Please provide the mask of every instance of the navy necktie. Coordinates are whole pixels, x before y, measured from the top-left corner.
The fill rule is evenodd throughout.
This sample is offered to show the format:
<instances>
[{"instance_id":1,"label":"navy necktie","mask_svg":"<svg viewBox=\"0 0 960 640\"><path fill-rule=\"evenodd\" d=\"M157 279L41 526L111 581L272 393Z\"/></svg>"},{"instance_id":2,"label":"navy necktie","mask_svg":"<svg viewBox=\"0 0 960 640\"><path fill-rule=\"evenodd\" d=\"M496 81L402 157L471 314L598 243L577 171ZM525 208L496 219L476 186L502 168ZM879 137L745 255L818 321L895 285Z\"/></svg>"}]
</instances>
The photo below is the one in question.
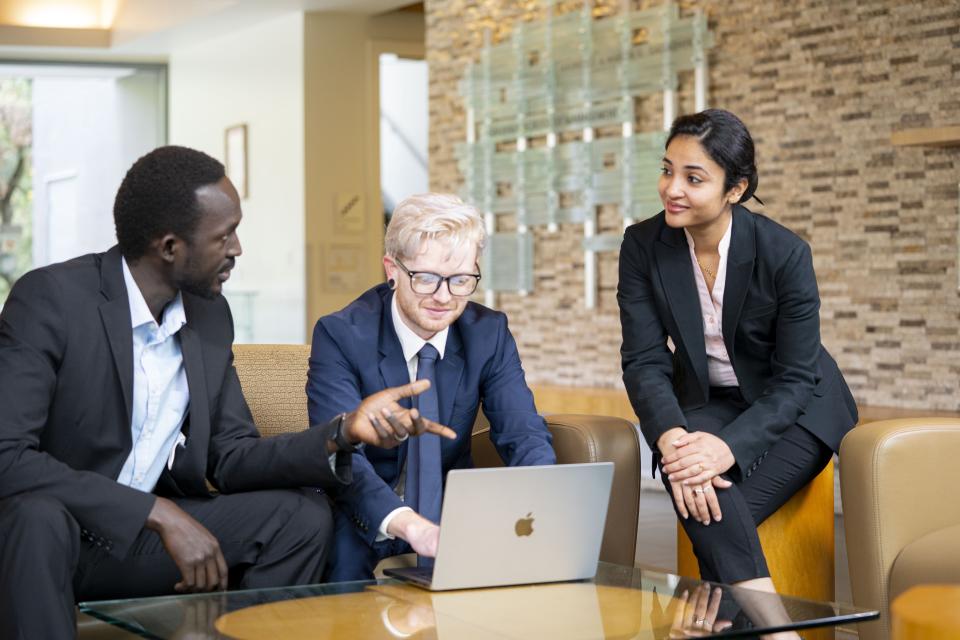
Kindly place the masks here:
<instances>
[{"instance_id":1,"label":"navy necktie","mask_svg":"<svg viewBox=\"0 0 960 640\"><path fill-rule=\"evenodd\" d=\"M424 517L439 524L442 499L442 473L440 440L438 435L431 433L424 433L409 441L407 459L407 471L405 495L407 504ZM431 384L430 388L417 396L417 409L423 417L439 423L439 406L437 389L436 366L439 354L436 348L428 343L423 346L418 355L418 364L417 379L428 379Z\"/></svg>"}]
</instances>

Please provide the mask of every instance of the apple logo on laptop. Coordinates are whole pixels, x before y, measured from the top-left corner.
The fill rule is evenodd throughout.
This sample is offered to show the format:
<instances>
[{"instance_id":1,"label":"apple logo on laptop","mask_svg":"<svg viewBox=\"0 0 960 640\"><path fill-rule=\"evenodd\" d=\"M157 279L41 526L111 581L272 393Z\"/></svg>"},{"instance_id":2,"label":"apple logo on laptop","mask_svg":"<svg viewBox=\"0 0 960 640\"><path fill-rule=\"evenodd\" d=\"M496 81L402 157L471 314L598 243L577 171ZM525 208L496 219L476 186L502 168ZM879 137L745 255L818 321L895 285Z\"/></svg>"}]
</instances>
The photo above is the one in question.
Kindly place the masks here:
<instances>
[{"instance_id":1,"label":"apple logo on laptop","mask_svg":"<svg viewBox=\"0 0 960 640\"><path fill-rule=\"evenodd\" d=\"M518 537L529 536L533 533L533 525L534 519L531 511L525 517L517 520L515 526L515 532Z\"/></svg>"}]
</instances>

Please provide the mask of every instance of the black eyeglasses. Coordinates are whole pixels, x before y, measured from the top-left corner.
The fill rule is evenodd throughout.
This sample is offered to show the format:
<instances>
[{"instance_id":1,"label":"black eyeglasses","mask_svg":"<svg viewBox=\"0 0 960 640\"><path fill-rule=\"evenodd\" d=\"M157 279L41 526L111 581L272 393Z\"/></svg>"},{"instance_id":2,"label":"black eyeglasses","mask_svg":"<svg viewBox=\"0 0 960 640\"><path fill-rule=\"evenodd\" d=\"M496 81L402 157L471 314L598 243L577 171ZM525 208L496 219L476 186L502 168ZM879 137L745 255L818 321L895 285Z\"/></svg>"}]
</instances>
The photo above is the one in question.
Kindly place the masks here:
<instances>
[{"instance_id":1,"label":"black eyeglasses","mask_svg":"<svg viewBox=\"0 0 960 640\"><path fill-rule=\"evenodd\" d=\"M470 296L477 288L481 275L477 267L478 273L472 274L455 274L448 276L442 276L435 273L423 271L410 271L399 259L395 259L396 264L407 274L411 282L411 287L414 292L421 295L434 295L446 280L451 296Z\"/></svg>"}]
</instances>

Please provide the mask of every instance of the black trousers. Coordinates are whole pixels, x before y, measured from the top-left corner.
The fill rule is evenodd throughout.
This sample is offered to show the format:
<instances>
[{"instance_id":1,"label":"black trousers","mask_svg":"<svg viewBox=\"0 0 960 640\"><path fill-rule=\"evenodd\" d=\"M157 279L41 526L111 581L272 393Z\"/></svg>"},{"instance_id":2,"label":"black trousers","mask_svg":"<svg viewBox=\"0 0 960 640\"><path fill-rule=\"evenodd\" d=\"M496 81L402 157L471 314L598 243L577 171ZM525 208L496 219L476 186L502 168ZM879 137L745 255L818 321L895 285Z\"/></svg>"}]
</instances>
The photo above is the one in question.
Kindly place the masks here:
<instances>
[{"instance_id":1,"label":"black trousers","mask_svg":"<svg viewBox=\"0 0 960 640\"><path fill-rule=\"evenodd\" d=\"M770 448L760 464L749 476L737 479L725 473L723 477L736 483L732 487L715 491L723 517L719 522L712 519L709 525L700 524L691 517L685 520L678 515L696 554L702 579L729 584L770 575L757 533L757 527L821 472L834 454L831 449L803 427L795 424L787 429L779 440ZM737 388L711 388L709 401L705 406L685 413L689 431L704 431L722 437L723 429L749 406ZM660 473L668 492L672 496L671 483Z\"/></svg>"},{"instance_id":2,"label":"black trousers","mask_svg":"<svg viewBox=\"0 0 960 640\"><path fill-rule=\"evenodd\" d=\"M75 605L76 601L170 595L182 575L163 546L159 535L144 528L126 556L119 560L81 537L80 525L60 502L45 496L23 494L0 501L0 639L69 639L76 634ZM318 583L329 547L333 521L327 502L297 490L274 490L225 495L204 499L173 499L178 506L206 527L218 540L230 572L230 588L259 588Z\"/></svg>"}]
</instances>

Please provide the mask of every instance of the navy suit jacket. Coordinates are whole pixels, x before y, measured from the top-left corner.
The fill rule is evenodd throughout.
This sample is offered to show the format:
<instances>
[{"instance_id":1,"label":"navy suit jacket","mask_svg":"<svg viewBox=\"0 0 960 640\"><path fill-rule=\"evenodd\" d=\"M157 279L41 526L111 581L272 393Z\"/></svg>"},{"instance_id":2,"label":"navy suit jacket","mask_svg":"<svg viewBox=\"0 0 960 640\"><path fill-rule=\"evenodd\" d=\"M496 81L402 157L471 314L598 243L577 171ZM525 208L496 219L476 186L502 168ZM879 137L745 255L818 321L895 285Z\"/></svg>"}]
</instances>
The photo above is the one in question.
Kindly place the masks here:
<instances>
[{"instance_id":1,"label":"navy suit jacket","mask_svg":"<svg viewBox=\"0 0 960 640\"><path fill-rule=\"evenodd\" d=\"M442 466L444 474L450 469L471 467L471 435L480 403L491 426L491 438L502 459L511 467L555 463L555 456L544 420L538 415L520 363L518 352L504 314L469 301L461 317L450 327L444 355L436 367L440 422L457 432L457 440L441 439ZM310 424L325 423L338 414L353 410L362 398L383 389L410 383L407 367L391 315L392 291L384 284L370 289L341 311L321 318L314 329L307 387ZM372 543L385 516L404 504L394 491L405 461L408 443L391 450L369 446L353 456L353 484L334 493L338 504L354 522L361 537Z\"/></svg>"},{"instance_id":2,"label":"navy suit jacket","mask_svg":"<svg viewBox=\"0 0 960 640\"><path fill-rule=\"evenodd\" d=\"M844 434L857 423L857 407L836 363L821 344L819 325L820 300L809 245L792 232L768 218L738 205L734 206L723 303L722 334L742 395L750 406L719 434L730 447L741 472L748 472L791 424L799 423L836 452ZM621 352L624 384L648 443L656 451L656 440L674 426L687 426L684 411L702 407L710 397L702 314L687 242L683 230L667 226L663 212L628 228L621 249L618 294L623 335ZM666 343L668 335L676 347L672 355Z\"/></svg>"}]
</instances>

